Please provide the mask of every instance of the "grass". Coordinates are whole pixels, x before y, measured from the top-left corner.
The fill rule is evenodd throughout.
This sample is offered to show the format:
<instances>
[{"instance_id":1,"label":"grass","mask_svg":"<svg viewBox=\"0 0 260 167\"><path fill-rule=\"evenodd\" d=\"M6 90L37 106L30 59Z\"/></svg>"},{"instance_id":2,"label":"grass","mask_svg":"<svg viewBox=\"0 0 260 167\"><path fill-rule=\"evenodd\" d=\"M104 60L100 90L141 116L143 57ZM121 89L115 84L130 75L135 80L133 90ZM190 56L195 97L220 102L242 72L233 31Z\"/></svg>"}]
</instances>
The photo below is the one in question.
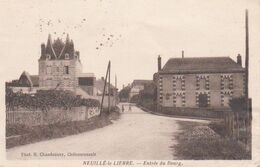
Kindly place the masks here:
<instances>
[{"instance_id":1,"label":"grass","mask_svg":"<svg viewBox=\"0 0 260 167\"><path fill-rule=\"evenodd\" d=\"M178 122L181 128L181 132L179 134L176 138L178 142L178 144L174 146L173 147L175 153L174 157L175 155L178 159L193 160L234 160L251 159L251 156L249 152L247 152L245 148L241 145L235 141L221 136L218 137L206 136L201 137L193 136L193 138L188 138L186 134L193 131L196 126L212 126L211 124L207 125L198 123L193 123L181 121ZM220 130L221 133L222 129L218 127ZM219 124L215 127L220 126Z\"/></svg>"}]
</instances>

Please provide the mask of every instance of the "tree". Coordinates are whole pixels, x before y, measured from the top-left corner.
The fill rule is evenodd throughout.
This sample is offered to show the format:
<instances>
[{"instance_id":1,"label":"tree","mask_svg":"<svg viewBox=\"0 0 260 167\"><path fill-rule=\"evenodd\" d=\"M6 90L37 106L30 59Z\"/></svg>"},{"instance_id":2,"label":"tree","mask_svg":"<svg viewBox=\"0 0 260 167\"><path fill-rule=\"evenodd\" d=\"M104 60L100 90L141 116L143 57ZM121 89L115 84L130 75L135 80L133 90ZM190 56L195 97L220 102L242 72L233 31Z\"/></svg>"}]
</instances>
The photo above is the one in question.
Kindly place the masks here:
<instances>
[{"instance_id":1,"label":"tree","mask_svg":"<svg viewBox=\"0 0 260 167\"><path fill-rule=\"evenodd\" d=\"M121 99L128 99L131 88L130 86L126 86L128 87L124 87L121 91L120 89L119 96L121 102Z\"/></svg>"},{"instance_id":2,"label":"tree","mask_svg":"<svg viewBox=\"0 0 260 167\"><path fill-rule=\"evenodd\" d=\"M245 97L240 97L238 98L234 98L230 100L229 104L232 110L232 111L236 112L240 112L247 111L247 101Z\"/></svg>"}]
</instances>

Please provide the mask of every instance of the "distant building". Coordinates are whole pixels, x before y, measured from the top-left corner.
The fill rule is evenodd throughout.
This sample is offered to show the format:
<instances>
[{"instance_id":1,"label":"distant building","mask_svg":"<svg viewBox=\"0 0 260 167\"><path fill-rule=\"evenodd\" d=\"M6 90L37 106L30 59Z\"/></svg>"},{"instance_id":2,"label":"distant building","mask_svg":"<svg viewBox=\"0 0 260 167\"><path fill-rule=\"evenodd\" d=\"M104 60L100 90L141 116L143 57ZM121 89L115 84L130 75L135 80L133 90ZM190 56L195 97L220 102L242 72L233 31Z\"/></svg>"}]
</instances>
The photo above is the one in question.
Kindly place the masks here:
<instances>
[{"instance_id":1,"label":"distant building","mask_svg":"<svg viewBox=\"0 0 260 167\"><path fill-rule=\"evenodd\" d=\"M58 38L52 42L51 35L48 36L47 44L41 44L41 55L38 61L39 65L39 75L31 75L27 72L23 72L18 80L14 80L5 84L15 92L20 91L24 93L34 93L38 90L47 90L52 89L69 90L75 92L75 94L80 95L85 98L96 98L95 87L95 81L96 79L94 73L83 73L80 58L80 53L74 49L74 44L67 34L65 42Z\"/></svg>"},{"instance_id":2,"label":"distant building","mask_svg":"<svg viewBox=\"0 0 260 167\"><path fill-rule=\"evenodd\" d=\"M21 92L29 94L37 93L36 92L39 88L39 79L38 75L30 75L28 72L24 71L21 75L19 79L17 80L13 80L12 82L8 82L7 81L6 86L12 89L14 93L15 92Z\"/></svg>"},{"instance_id":3,"label":"distant building","mask_svg":"<svg viewBox=\"0 0 260 167\"><path fill-rule=\"evenodd\" d=\"M175 109L182 108L189 108L194 109L198 108L219 109L229 108L229 100L236 97L240 97L245 95L245 70L242 66L241 56L237 55L237 63L228 57L213 57L173 58L169 59L161 70L161 56L158 57L158 72L153 76L157 86L157 110L163 110L169 108Z\"/></svg>"},{"instance_id":4,"label":"distant building","mask_svg":"<svg viewBox=\"0 0 260 167\"><path fill-rule=\"evenodd\" d=\"M102 78L95 81L96 94L95 94L101 103L102 100L102 98L104 87L105 81L103 77ZM110 85L110 106L116 106L119 102L118 93L118 89L114 86L111 84ZM105 90L105 94L104 96L103 105L104 107L108 107L109 97L108 98L109 94L109 89L108 89L109 87L108 82Z\"/></svg>"},{"instance_id":5,"label":"distant building","mask_svg":"<svg viewBox=\"0 0 260 167\"><path fill-rule=\"evenodd\" d=\"M134 80L132 84L131 85L131 89L129 95L129 99L130 101L132 97L139 94L140 91L143 90L146 84L150 84L154 81L150 80Z\"/></svg>"}]
</instances>

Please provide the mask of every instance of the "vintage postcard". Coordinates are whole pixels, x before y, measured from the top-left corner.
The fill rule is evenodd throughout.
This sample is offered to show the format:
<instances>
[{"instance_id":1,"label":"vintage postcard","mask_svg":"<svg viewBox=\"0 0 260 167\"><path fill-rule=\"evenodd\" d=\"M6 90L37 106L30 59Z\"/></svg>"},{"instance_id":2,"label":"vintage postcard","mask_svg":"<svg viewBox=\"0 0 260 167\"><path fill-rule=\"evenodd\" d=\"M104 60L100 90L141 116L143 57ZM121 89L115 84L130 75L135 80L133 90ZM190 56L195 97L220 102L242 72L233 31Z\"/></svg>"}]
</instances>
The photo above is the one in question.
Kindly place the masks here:
<instances>
[{"instance_id":1,"label":"vintage postcard","mask_svg":"<svg viewBox=\"0 0 260 167\"><path fill-rule=\"evenodd\" d=\"M151 167L230 166L260 167L260 87L260 0L92 0L29 0L25 1L13 0L0 0L0 4L1 94L0 167L90 166L147 166Z\"/></svg>"}]
</instances>

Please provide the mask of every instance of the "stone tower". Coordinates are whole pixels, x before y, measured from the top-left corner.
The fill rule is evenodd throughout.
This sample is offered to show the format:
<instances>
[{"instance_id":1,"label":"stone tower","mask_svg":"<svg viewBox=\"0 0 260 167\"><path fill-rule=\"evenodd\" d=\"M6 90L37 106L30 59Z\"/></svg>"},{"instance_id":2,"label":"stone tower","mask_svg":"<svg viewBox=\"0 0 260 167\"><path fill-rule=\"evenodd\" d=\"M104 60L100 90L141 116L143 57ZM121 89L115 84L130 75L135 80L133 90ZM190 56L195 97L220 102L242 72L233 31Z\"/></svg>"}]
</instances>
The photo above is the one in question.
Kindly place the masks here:
<instances>
[{"instance_id":1,"label":"stone tower","mask_svg":"<svg viewBox=\"0 0 260 167\"><path fill-rule=\"evenodd\" d=\"M68 34L65 41L63 41L59 38L53 41L52 42L51 35L48 36L47 44L41 44L41 56L39 60L38 59L39 65L39 85L40 89L59 89L75 91L78 86L78 77L82 72L82 66L80 60L80 56L79 52L74 50L74 45L72 39L71 41Z\"/></svg>"}]
</instances>

